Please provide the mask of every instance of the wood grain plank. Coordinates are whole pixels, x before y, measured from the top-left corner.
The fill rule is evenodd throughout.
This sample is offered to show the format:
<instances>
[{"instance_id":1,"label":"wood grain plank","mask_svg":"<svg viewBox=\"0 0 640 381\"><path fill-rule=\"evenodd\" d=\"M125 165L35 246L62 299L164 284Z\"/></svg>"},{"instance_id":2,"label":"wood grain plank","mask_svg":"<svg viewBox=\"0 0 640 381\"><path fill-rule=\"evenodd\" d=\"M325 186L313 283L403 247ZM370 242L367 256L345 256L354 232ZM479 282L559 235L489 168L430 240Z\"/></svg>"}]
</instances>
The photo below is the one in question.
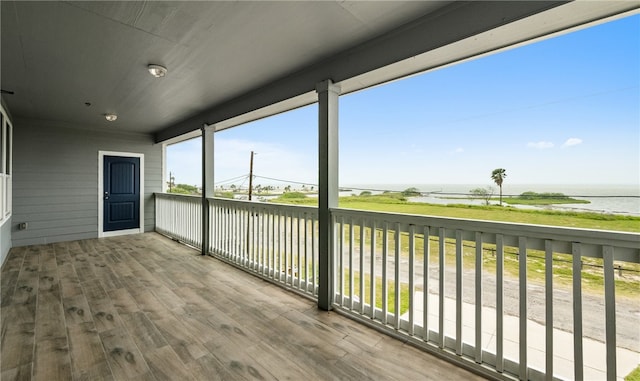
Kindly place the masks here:
<instances>
[{"instance_id":1,"label":"wood grain plank","mask_svg":"<svg viewBox=\"0 0 640 381\"><path fill-rule=\"evenodd\" d=\"M180 288L177 288L173 290L177 295L185 301L184 309L189 312L194 313L209 311L212 309L212 304L202 295L205 295L207 291L206 289L195 289L184 287Z\"/></svg>"},{"instance_id":2,"label":"wood grain plank","mask_svg":"<svg viewBox=\"0 0 640 381\"><path fill-rule=\"evenodd\" d=\"M138 311L130 314L120 314L120 316L126 329L142 352L146 353L155 349L168 345L167 341L165 339L155 326L142 311Z\"/></svg>"},{"instance_id":3,"label":"wood grain plank","mask_svg":"<svg viewBox=\"0 0 640 381\"><path fill-rule=\"evenodd\" d=\"M6 271L2 273L0 284L0 307L2 307L10 305L16 288L16 284L18 280L19 271Z\"/></svg>"},{"instance_id":4,"label":"wood grain plank","mask_svg":"<svg viewBox=\"0 0 640 381\"><path fill-rule=\"evenodd\" d=\"M32 367L32 363L29 363L15 368L4 370L0 374L0 380L11 381L27 381L31 380Z\"/></svg>"},{"instance_id":5,"label":"wood grain plank","mask_svg":"<svg viewBox=\"0 0 640 381\"><path fill-rule=\"evenodd\" d=\"M108 292L113 304L119 314L128 314L138 312L139 308L135 301L126 289L122 288L120 289L112 290Z\"/></svg>"},{"instance_id":6,"label":"wood grain plank","mask_svg":"<svg viewBox=\"0 0 640 381\"><path fill-rule=\"evenodd\" d=\"M94 268L85 256L80 253L76 253L74 260L74 266L79 279L82 282L86 282L93 279L96 279L96 276L94 272Z\"/></svg>"},{"instance_id":7,"label":"wood grain plank","mask_svg":"<svg viewBox=\"0 0 640 381\"><path fill-rule=\"evenodd\" d=\"M235 376L226 369L225 365L212 355L209 353L190 364L189 369L195 378L199 380L224 381L244 380L244 377Z\"/></svg>"},{"instance_id":8,"label":"wood grain plank","mask_svg":"<svg viewBox=\"0 0 640 381\"><path fill-rule=\"evenodd\" d=\"M151 291L165 307L169 309L173 309L179 307L183 307L187 304L184 300L171 290L161 283L160 285L152 286Z\"/></svg>"},{"instance_id":9,"label":"wood grain plank","mask_svg":"<svg viewBox=\"0 0 640 381\"><path fill-rule=\"evenodd\" d=\"M123 328L116 328L112 330L100 333L100 335L113 376L117 379L128 379L140 376L150 371L142 355L131 338Z\"/></svg>"},{"instance_id":10,"label":"wood grain plank","mask_svg":"<svg viewBox=\"0 0 640 381\"><path fill-rule=\"evenodd\" d=\"M13 369L32 363L35 340L35 323L31 322L25 323L20 323L20 320L16 320L12 317L12 324L7 329L2 331L2 341L1 346L3 349L0 354L1 366L2 371Z\"/></svg>"},{"instance_id":11,"label":"wood grain plank","mask_svg":"<svg viewBox=\"0 0 640 381\"><path fill-rule=\"evenodd\" d=\"M146 313L150 316L162 316L167 310L166 306L149 290L144 289L131 295L134 299L140 310Z\"/></svg>"},{"instance_id":12,"label":"wood grain plank","mask_svg":"<svg viewBox=\"0 0 640 381\"><path fill-rule=\"evenodd\" d=\"M107 294L99 280L95 279L91 279L81 283L82 290L86 297L89 302L92 300L97 300L109 298Z\"/></svg>"},{"instance_id":13,"label":"wood grain plank","mask_svg":"<svg viewBox=\"0 0 640 381\"><path fill-rule=\"evenodd\" d=\"M92 321L76 323L72 326L68 327L68 333L73 375L74 379L94 379L98 378L102 379L111 377L111 371L107 362L101 339Z\"/></svg>"},{"instance_id":14,"label":"wood grain plank","mask_svg":"<svg viewBox=\"0 0 640 381\"><path fill-rule=\"evenodd\" d=\"M195 379L169 345L146 352L145 352L144 356L155 378L160 381L187 380L193 380Z\"/></svg>"},{"instance_id":15,"label":"wood grain plank","mask_svg":"<svg viewBox=\"0 0 640 381\"><path fill-rule=\"evenodd\" d=\"M15 247L11 248L3 265L1 270L4 274L4 272L18 271L22 268L26 251L26 247Z\"/></svg>"},{"instance_id":16,"label":"wood grain plank","mask_svg":"<svg viewBox=\"0 0 640 381\"><path fill-rule=\"evenodd\" d=\"M80 281L76 273L75 272L75 268L71 262L65 262L64 264L58 267L58 272L60 284L61 293L62 297L69 297L79 295L83 293Z\"/></svg>"},{"instance_id":17,"label":"wood grain plank","mask_svg":"<svg viewBox=\"0 0 640 381\"><path fill-rule=\"evenodd\" d=\"M71 361L69 353L69 349L66 335L61 337L42 340L36 342L33 376L33 380L54 381L59 380L64 381L72 379L71 366Z\"/></svg>"},{"instance_id":18,"label":"wood grain plank","mask_svg":"<svg viewBox=\"0 0 640 381\"><path fill-rule=\"evenodd\" d=\"M56 270L57 264L54 249L52 245L45 245L45 248L39 252L40 256L40 271L49 271Z\"/></svg>"},{"instance_id":19,"label":"wood grain plank","mask_svg":"<svg viewBox=\"0 0 640 381\"><path fill-rule=\"evenodd\" d=\"M47 274L40 279L47 278L45 284L38 294L38 302L36 310L36 341L55 339L62 337L66 337L66 333L64 317L64 311L57 283L47 284L50 277Z\"/></svg>"},{"instance_id":20,"label":"wood grain plank","mask_svg":"<svg viewBox=\"0 0 640 381\"><path fill-rule=\"evenodd\" d=\"M184 324L171 314L164 313L160 319L156 320L152 320L154 324L176 353L185 364L192 362L209 353L199 340L199 337L191 334Z\"/></svg>"},{"instance_id":21,"label":"wood grain plank","mask_svg":"<svg viewBox=\"0 0 640 381\"><path fill-rule=\"evenodd\" d=\"M244 346L240 346L223 336L221 336L215 340L210 341L204 344L211 354L223 364L225 370L233 375L233 377L242 378L250 380L254 379L267 380L275 380L276 378L268 372L265 368L246 353L248 348Z\"/></svg>"},{"instance_id":22,"label":"wood grain plank","mask_svg":"<svg viewBox=\"0 0 640 381\"><path fill-rule=\"evenodd\" d=\"M115 328L122 327L122 323L117 312L110 299L104 298L106 299L93 299L88 301L91 310L91 314L97 330L99 332L108 331Z\"/></svg>"},{"instance_id":23,"label":"wood grain plank","mask_svg":"<svg viewBox=\"0 0 640 381\"><path fill-rule=\"evenodd\" d=\"M67 327L71 327L79 325L83 323L91 322L93 325L93 321L90 308L84 295L80 294L73 297L65 298L63 300L63 305L65 313L65 320Z\"/></svg>"}]
</instances>

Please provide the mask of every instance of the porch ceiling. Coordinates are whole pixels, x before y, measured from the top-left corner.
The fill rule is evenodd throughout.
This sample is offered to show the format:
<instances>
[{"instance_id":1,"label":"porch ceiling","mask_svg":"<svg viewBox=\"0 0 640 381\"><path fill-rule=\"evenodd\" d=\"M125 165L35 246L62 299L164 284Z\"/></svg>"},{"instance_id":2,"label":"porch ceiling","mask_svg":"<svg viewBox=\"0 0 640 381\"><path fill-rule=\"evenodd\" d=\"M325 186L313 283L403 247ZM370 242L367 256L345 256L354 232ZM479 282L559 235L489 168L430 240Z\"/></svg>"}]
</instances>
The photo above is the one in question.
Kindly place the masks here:
<instances>
[{"instance_id":1,"label":"porch ceiling","mask_svg":"<svg viewBox=\"0 0 640 381\"><path fill-rule=\"evenodd\" d=\"M637 7L636 2L586 2L589 12L572 12L572 17L549 19L521 29L517 40L503 40L509 31L496 32L473 45L439 52L437 60L420 60L424 55L544 11L566 9L565 1L467 2L439 1L346 2L31 2L1 1L1 88L15 93L2 95L13 116L62 122L85 128L109 128L131 132L154 133L158 142L195 130L205 123L222 123L220 128L312 102L315 83L328 78L341 83L345 91L352 91L404 75L447 63ZM149 63L165 65L170 71L165 78L155 79L146 72ZM120 118L111 125L103 119L104 113L115 113ZM252 111L254 116L236 118ZM269 111L254 112L267 106Z\"/></svg>"}]
</instances>

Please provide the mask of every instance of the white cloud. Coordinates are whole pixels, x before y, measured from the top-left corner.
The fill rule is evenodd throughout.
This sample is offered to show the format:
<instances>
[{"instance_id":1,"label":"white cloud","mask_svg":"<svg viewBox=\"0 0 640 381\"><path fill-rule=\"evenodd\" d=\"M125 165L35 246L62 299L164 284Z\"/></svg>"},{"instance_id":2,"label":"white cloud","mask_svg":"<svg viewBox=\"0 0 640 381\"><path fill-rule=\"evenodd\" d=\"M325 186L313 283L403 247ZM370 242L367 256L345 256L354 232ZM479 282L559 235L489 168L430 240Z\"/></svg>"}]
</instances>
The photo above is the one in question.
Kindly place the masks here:
<instances>
[{"instance_id":1,"label":"white cloud","mask_svg":"<svg viewBox=\"0 0 640 381\"><path fill-rule=\"evenodd\" d=\"M457 148L451 151L450 150L450 154L457 154L465 152L463 151L465 150L461 147L457 147Z\"/></svg>"},{"instance_id":2,"label":"white cloud","mask_svg":"<svg viewBox=\"0 0 640 381\"><path fill-rule=\"evenodd\" d=\"M537 142L531 142L527 143L527 146L531 148L540 149L549 149L554 147L554 143L545 141L541 141Z\"/></svg>"},{"instance_id":3,"label":"white cloud","mask_svg":"<svg viewBox=\"0 0 640 381\"><path fill-rule=\"evenodd\" d=\"M565 147L573 146L581 144L583 141L582 139L578 138L570 138L562 145Z\"/></svg>"}]
</instances>

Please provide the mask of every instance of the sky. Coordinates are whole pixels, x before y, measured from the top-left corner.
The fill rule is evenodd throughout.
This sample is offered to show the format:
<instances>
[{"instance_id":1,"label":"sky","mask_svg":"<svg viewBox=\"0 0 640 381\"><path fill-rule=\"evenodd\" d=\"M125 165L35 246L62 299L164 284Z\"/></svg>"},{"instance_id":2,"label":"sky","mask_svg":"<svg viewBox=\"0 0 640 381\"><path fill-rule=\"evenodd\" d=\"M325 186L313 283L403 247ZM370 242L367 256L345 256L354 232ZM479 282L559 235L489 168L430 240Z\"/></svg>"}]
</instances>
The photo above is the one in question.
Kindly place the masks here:
<instances>
[{"instance_id":1,"label":"sky","mask_svg":"<svg viewBox=\"0 0 640 381\"><path fill-rule=\"evenodd\" d=\"M341 186L369 184L467 184L492 185L490 174L494 168L506 168L506 182L514 184L630 184L640 186L640 14L415 76L339 97L339 179ZM317 184L317 105L312 105L215 133L215 183L247 186L250 152L256 151L254 163L255 184L287 185L269 178L312 184ZM200 138L167 147L167 166L177 183L200 185ZM233 178L245 176L243 180L226 181Z\"/></svg>"}]
</instances>

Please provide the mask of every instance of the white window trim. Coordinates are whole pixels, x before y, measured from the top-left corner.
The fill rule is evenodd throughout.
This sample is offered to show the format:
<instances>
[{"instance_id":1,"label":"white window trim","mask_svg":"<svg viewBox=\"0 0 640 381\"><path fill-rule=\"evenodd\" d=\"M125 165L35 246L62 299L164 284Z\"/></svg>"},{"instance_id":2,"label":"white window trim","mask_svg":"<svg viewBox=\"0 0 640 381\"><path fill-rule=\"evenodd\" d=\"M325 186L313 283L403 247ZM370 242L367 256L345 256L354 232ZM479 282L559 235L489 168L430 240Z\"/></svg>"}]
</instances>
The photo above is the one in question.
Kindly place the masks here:
<instances>
[{"instance_id":1,"label":"white window trim","mask_svg":"<svg viewBox=\"0 0 640 381\"><path fill-rule=\"evenodd\" d=\"M3 146L0 162L0 227L12 217L12 189L13 159L12 155L13 145L13 127L4 108L0 104L0 111L2 114L2 125L0 125L0 134L2 134L2 139L1 139ZM10 158L9 163L9 167L5 169L7 154ZM8 135L11 141L6 140Z\"/></svg>"},{"instance_id":2,"label":"white window trim","mask_svg":"<svg viewBox=\"0 0 640 381\"><path fill-rule=\"evenodd\" d=\"M144 197L145 193L144 188L144 154L138 153L107 151L98 151L98 238L144 233ZM140 160L140 210L139 227L136 229L129 229L114 231L104 232L103 220L104 216L104 205L103 201L104 187L104 156L115 156L139 158Z\"/></svg>"}]
</instances>

